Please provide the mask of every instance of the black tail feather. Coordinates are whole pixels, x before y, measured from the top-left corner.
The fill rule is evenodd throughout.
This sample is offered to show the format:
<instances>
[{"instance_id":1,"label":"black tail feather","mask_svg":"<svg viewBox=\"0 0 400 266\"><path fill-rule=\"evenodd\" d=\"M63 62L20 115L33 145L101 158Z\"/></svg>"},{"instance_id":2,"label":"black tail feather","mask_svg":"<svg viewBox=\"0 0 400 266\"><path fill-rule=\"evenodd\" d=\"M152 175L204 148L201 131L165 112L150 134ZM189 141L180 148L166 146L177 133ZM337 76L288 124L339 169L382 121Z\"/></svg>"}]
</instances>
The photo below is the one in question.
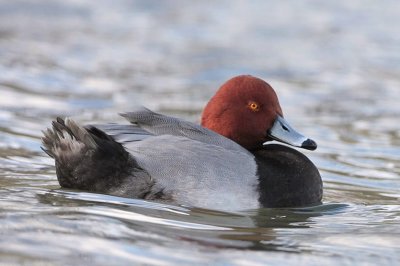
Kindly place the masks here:
<instances>
[{"instance_id":1,"label":"black tail feather","mask_svg":"<svg viewBox=\"0 0 400 266\"><path fill-rule=\"evenodd\" d=\"M139 167L134 159L124 148L120 143L116 142L113 138L94 126L83 127L69 119L64 120L58 117L52 123L52 127L43 132L42 145L42 150L51 157L55 159L56 170L59 183L62 187L80 189L97 192L119 195L137 197L144 193L150 188L151 179L144 170ZM136 179L141 178L140 182L135 180L136 184L127 185L127 179Z\"/></svg>"}]
</instances>

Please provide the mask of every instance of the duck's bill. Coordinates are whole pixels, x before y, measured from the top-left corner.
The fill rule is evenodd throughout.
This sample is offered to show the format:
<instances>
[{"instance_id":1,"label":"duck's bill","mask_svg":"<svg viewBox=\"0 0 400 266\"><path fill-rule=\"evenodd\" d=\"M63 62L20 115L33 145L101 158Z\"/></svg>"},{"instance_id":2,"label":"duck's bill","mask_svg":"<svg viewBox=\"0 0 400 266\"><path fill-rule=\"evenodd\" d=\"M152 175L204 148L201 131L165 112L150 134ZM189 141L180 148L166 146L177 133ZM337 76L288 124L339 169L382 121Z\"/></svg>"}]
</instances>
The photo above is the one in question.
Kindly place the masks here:
<instances>
[{"instance_id":1,"label":"duck's bill","mask_svg":"<svg viewBox=\"0 0 400 266\"><path fill-rule=\"evenodd\" d=\"M278 116L275 121L272 127L268 132L268 136L273 139L293 146L303 148L309 150L316 150L317 146L316 142L302 135L292 128L286 120L282 116Z\"/></svg>"}]
</instances>

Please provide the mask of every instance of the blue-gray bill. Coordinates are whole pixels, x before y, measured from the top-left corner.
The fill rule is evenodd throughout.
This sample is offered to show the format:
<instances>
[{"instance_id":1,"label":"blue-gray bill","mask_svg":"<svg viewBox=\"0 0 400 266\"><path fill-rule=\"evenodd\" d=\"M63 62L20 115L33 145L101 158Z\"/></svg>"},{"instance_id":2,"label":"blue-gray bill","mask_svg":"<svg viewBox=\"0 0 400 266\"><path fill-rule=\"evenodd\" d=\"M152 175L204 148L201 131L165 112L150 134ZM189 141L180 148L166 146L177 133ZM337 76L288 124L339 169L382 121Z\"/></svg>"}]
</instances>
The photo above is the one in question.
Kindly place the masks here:
<instances>
[{"instance_id":1,"label":"blue-gray bill","mask_svg":"<svg viewBox=\"0 0 400 266\"><path fill-rule=\"evenodd\" d=\"M284 118L280 116L278 116L275 121L272 127L268 132L268 136L273 139L277 141L285 143L296 147L303 148L309 150L316 150L317 146L316 142L306 137L294 130Z\"/></svg>"}]
</instances>

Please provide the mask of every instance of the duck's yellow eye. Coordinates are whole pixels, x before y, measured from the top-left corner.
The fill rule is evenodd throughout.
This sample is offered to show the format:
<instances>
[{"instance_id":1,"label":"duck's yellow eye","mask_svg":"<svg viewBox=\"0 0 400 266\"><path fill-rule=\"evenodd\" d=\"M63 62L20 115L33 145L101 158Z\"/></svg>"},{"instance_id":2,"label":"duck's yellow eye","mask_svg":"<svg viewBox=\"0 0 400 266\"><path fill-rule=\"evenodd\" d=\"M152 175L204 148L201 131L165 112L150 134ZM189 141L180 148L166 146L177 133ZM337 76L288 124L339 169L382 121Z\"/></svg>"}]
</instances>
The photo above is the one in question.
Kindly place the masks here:
<instances>
[{"instance_id":1,"label":"duck's yellow eye","mask_svg":"<svg viewBox=\"0 0 400 266\"><path fill-rule=\"evenodd\" d=\"M253 101L251 101L248 103L248 107L251 111L256 112L258 112L260 109L260 105L257 103Z\"/></svg>"}]
</instances>

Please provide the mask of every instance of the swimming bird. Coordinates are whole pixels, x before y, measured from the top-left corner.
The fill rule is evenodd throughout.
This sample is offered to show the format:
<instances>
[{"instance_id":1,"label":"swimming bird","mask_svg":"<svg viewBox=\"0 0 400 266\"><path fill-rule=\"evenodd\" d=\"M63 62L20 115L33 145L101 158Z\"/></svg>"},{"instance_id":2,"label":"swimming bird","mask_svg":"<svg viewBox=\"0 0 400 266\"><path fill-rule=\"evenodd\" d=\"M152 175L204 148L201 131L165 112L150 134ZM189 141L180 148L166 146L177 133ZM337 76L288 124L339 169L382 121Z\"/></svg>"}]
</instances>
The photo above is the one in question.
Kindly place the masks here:
<instances>
[{"instance_id":1,"label":"swimming bird","mask_svg":"<svg viewBox=\"0 0 400 266\"><path fill-rule=\"evenodd\" d=\"M42 148L50 157L54 158L57 177L61 187L125 197L178 203L183 205L222 210L238 210L265 207L295 207L321 204L322 194L322 181L317 167L304 155L298 151L285 145L268 143L273 140L304 149L314 150L318 147L315 142L294 130L284 118L277 95L272 87L262 79L248 75L241 75L232 78L223 84L207 104L203 111L200 125L177 118L157 113L143 107L135 111L121 114L129 123L123 124L89 125L83 126L69 118L64 119L58 118L52 123L52 127L43 132Z\"/></svg>"}]
</instances>

